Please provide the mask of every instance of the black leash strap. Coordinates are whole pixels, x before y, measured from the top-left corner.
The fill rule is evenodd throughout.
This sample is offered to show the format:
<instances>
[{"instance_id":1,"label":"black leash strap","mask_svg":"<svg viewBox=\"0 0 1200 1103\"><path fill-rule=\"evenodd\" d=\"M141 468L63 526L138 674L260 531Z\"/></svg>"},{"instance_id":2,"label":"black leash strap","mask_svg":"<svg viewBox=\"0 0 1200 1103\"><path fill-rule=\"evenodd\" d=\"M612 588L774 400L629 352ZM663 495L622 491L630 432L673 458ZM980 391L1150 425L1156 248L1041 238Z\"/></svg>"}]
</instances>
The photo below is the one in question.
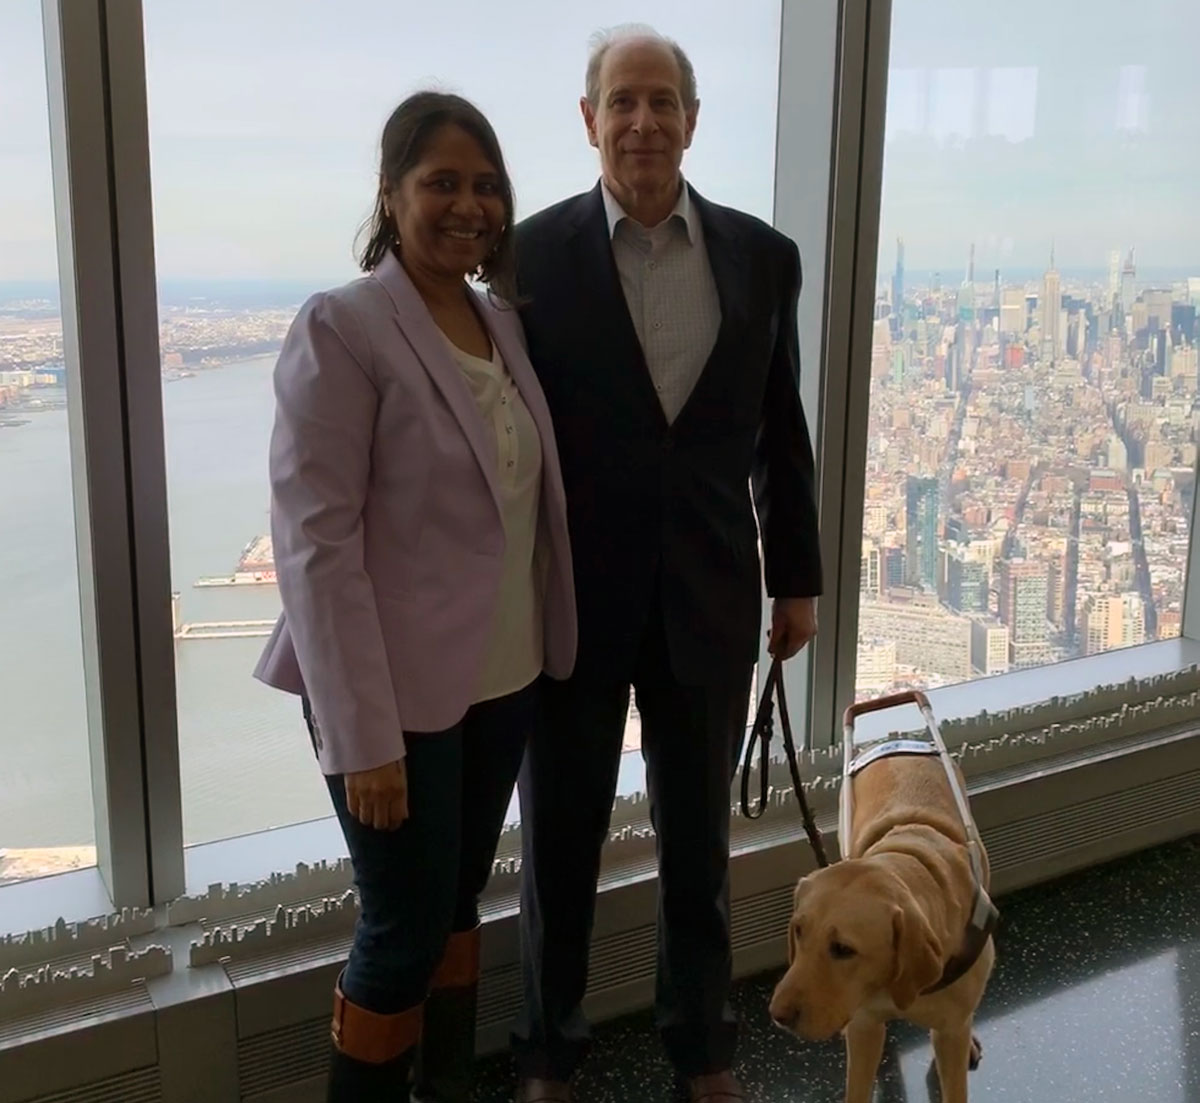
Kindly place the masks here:
<instances>
[{"instance_id":1,"label":"black leash strap","mask_svg":"<svg viewBox=\"0 0 1200 1103\"><path fill-rule=\"evenodd\" d=\"M782 666L779 658L773 658L754 722L749 736L742 767L741 790L741 807L743 815L752 820L760 818L765 811L769 787L770 745L774 729L774 705L777 697L779 709L785 756L793 783L793 790L800 808L805 830L819 866L824 867L830 864L825 851L822 835L808 805L801 776L784 688ZM761 743L759 770L760 791L757 806L752 810L749 789L755 743Z\"/></svg>"}]
</instances>

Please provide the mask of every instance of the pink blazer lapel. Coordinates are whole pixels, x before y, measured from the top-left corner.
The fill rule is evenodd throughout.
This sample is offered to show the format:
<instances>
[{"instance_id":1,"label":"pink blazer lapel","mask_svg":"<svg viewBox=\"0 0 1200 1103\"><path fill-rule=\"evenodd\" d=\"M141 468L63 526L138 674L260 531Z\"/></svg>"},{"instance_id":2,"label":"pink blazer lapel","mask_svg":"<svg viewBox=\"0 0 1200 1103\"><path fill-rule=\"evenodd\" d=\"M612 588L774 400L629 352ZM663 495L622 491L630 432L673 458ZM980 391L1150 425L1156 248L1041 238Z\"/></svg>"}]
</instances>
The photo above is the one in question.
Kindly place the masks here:
<instances>
[{"instance_id":1,"label":"pink blazer lapel","mask_svg":"<svg viewBox=\"0 0 1200 1103\"><path fill-rule=\"evenodd\" d=\"M499 494L496 451L472 394L441 333L418 292L395 256L388 252L373 274L389 293L395 307L400 330L457 420L475 455L498 510Z\"/></svg>"}]
</instances>

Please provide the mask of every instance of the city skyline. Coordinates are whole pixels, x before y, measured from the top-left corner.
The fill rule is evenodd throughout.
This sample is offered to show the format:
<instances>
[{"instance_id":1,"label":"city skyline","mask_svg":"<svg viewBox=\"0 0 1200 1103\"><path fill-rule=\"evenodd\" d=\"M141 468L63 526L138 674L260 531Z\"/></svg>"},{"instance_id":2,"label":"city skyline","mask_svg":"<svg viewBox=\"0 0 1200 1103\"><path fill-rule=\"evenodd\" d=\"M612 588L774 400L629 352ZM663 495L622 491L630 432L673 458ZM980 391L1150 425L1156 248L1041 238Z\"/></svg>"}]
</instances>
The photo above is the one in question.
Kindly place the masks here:
<instances>
[{"instance_id":1,"label":"city skyline","mask_svg":"<svg viewBox=\"0 0 1200 1103\"><path fill-rule=\"evenodd\" d=\"M893 246L893 266L877 280L863 529L856 691L860 698L905 687L927 688L1172 637L1180 632L1197 456L1200 277L1171 281L1165 289L1139 279L1136 250L1110 249L1106 272L1075 282L1059 271L1053 242L1039 278L1010 284L998 273L981 280L975 247L968 248L966 279L924 284L911 277L907 238Z\"/></svg>"}]
</instances>

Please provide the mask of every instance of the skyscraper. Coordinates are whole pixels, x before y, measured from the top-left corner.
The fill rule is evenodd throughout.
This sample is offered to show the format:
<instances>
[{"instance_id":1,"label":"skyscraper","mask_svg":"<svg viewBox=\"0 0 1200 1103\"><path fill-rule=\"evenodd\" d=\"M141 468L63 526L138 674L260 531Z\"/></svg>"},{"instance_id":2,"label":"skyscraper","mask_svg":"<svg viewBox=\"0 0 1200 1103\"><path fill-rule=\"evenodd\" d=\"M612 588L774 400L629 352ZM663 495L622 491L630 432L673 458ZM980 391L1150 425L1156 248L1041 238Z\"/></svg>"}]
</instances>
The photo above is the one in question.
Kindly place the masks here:
<instances>
[{"instance_id":1,"label":"skyscraper","mask_svg":"<svg viewBox=\"0 0 1200 1103\"><path fill-rule=\"evenodd\" d=\"M904 241L902 237L898 237L896 247L896 262L892 282L892 331L894 336L899 336L903 331L904 299Z\"/></svg>"},{"instance_id":2,"label":"skyscraper","mask_svg":"<svg viewBox=\"0 0 1200 1103\"><path fill-rule=\"evenodd\" d=\"M973 324L976 318L975 258L975 246L973 242L970 246L968 265L965 279L961 285L957 297L957 312L959 322L969 325Z\"/></svg>"},{"instance_id":3,"label":"skyscraper","mask_svg":"<svg viewBox=\"0 0 1200 1103\"><path fill-rule=\"evenodd\" d=\"M1046 563L1017 559L1000 561L997 565L1000 619L1008 626L1011 651L1011 660L1014 667L1032 666L1047 661L1049 656L1047 610L1049 591L1049 569Z\"/></svg>"},{"instance_id":4,"label":"skyscraper","mask_svg":"<svg viewBox=\"0 0 1200 1103\"><path fill-rule=\"evenodd\" d=\"M1053 363L1061 359L1065 352L1065 337L1062 324L1062 302L1061 279L1054 262L1054 252L1052 247L1049 268L1044 275L1042 295L1040 304L1043 357Z\"/></svg>"},{"instance_id":5,"label":"skyscraper","mask_svg":"<svg viewBox=\"0 0 1200 1103\"><path fill-rule=\"evenodd\" d=\"M1136 298L1135 286L1136 276L1135 254L1132 248L1121 271L1120 290L1120 304L1123 315L1128 315L1131 311Z\"/></svg>"},{"instance_id":6,"label":"skyscraper","mask_svg":"<svg viewBox=\"0 0 1200 1103\"><path fill-rule=\"evenodd\" d=\"M1000 328L1002 333L1016 337L1024 334L1026 327L1025 323L1026 313L1026 296L1023 288L1015 287L1003 288L1000 309Z\"/></svg>"},{"instance_id":7,"label":"skyscraper","mask_svg":"<svg viewBox=\"0 0 1200 1103\"><path fill-rule=\"evenodd\" d=\"M860 585L862 594L871 597L879 597L882 589L883 575L883 559L879 546L873 541L865 539L862 542L862 551Z\"/></svg>"},{"instance_id":8,"label":"skyscraper","mask_svg":"<svg viewBox=\"0 0 1200 1103\"><path fill-rule=\"evenodd\" d=\"M1145 641L1145 626L1144 603L1139 593L1132 592L1117 594L1093 594L1086 600L1081 616L1080 632L1084 655L1091 655L1116 648L1141 644Z\"/></svg>"},{"instance_id":9,"label":"skyscraper","mask_svg":"<svg viewBox=\"0 0 1200 1103\"><path fill-rule=\"evenodd\" d=\"M971 556L965 548L955 548L948 553L946 565L947 578L946 593L947 604L957 612L969 614L985 614L988 610L988 571L985 563Z\"/></svg>"},{"instance_id":10,"label":"skyscraper","mask_svg":"<svg viewBox=\"0 0 1200 1103\"><path fill-rule=\"evenodd\" d=\"M935 589L937 580L938 552L937 530L938 526L939 487L937 477L921 477L909 476L906 485L906 580L909 585Z\"/></svg>"}]
</instances>

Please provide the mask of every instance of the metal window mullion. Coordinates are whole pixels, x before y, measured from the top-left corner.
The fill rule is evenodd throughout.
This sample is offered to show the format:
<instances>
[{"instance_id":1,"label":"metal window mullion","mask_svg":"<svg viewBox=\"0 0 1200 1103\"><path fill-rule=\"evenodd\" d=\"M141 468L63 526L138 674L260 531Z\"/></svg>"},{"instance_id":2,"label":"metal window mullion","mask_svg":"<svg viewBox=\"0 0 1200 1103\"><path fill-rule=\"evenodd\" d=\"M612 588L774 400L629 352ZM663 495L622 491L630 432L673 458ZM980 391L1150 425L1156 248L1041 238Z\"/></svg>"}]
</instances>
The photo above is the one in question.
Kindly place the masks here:
<instances>
[{"instance_id":1,"label":"metal window mullion","mask_svg":"<svg viewBox=\"0 0 1200 1103\"><path fill-rule=\"evenodd\" d=\"M836 486L831 488L827 529L836 539L836 652L833 667L821 679L823 719L837 736L841 730L840 712L853 701L855 692L863 520L870 395L871 349L877 260L892 0L871 0L865 4L847 5L843 33L833 231L829 285L832 290L826 327L831 336L827 372L839 382L841 449L836 456ZM833 401L828 416L834 421Z\"/></svg>"},{"instance_id":2,"label":"metal window mullion","mask_svg":"<svg viewBox=\"0 0 1200 1103\"><path fill-rule=\"evenodd\" d=\"M840 5L811 5L782 0L773 224L798 244L804 276L799 308L801 396L816 455L820 516L827 517L824 473L829 470L825 333L824 320L827 279L834 116ZM814 733L824 732L811 703L820 696L821 668L832 661L834 624L832 602L826 597L820 602L818 638L807 652L784 666L784 685L795 710L794 723ZM824 519L822 523L822 552L827 568L832 542ZM830 572L826 569L826 591L829 595ZM764 650L759 663L770 662ZM818 743L828 737L817 734Z\"/></svg>"},{"instance_id":3,"label":"metal window mullion","mask_svg":"<svg viewBox=\"0 0 1200 1103\"><path fill-rule=\"evenodd\" d=\"M152 893L155 904L175 898L185 890L171 583L167 485L151 181L142 0L107 0L105 7L111 162L119 318L124 356L131 527L146 800Z\"/></svg>"},{"instance_id":4,"label":"metal window mullion","mask_svg":"<svg viewBox=\"0 0 1200 1103\"><path fill-rule=\"evenodd\" d=\"M133 591L130 492L121 335L118 330L112 198L104 73L104 0L43 0L55 208L82 625L84 668L98 864L115 905L147 905L150 893Z\"/></svg>"},{"instance_id":5,"label":"metal window mullion","mask_svg":"<svg viewBox=\"0 0 1200 1103\"><path fill-rule=\"evenodd\" d=\"M839 710L853 695L869 373L870 309L864 315L860 304L873 300L890 0L815 6L784 0L775 224L802 242L807 275L800 308L803 355L802 393L809 418L815 422L825 594L820 607L820 631L807 663L789 672L789 690L797 701L801 684L810 687L808 725L822 743L840 734ZM829 115L817 107L831 88L833 99ZM823 210L814 203L814 195L828 195Z\"/></svg>"},{"instance_id":6,"label":"metal window mullion","mask_svg":"<svg viewBox=\"0 0 1200 1103\"><path fill-rule=\"evenodd\" d=\"M1189 538L1187 568L1182 609L1181 636L1191 640L1200 640L1200 541L1197 540L1200 511L1197 501L1200 496L1196 491L1196 486L1200 484L1194 484L1192 508L1189 526ZM1194 477L1200 480L1200 460L1198 460L1194 472Z\"/></svg>"}]
</instances>

